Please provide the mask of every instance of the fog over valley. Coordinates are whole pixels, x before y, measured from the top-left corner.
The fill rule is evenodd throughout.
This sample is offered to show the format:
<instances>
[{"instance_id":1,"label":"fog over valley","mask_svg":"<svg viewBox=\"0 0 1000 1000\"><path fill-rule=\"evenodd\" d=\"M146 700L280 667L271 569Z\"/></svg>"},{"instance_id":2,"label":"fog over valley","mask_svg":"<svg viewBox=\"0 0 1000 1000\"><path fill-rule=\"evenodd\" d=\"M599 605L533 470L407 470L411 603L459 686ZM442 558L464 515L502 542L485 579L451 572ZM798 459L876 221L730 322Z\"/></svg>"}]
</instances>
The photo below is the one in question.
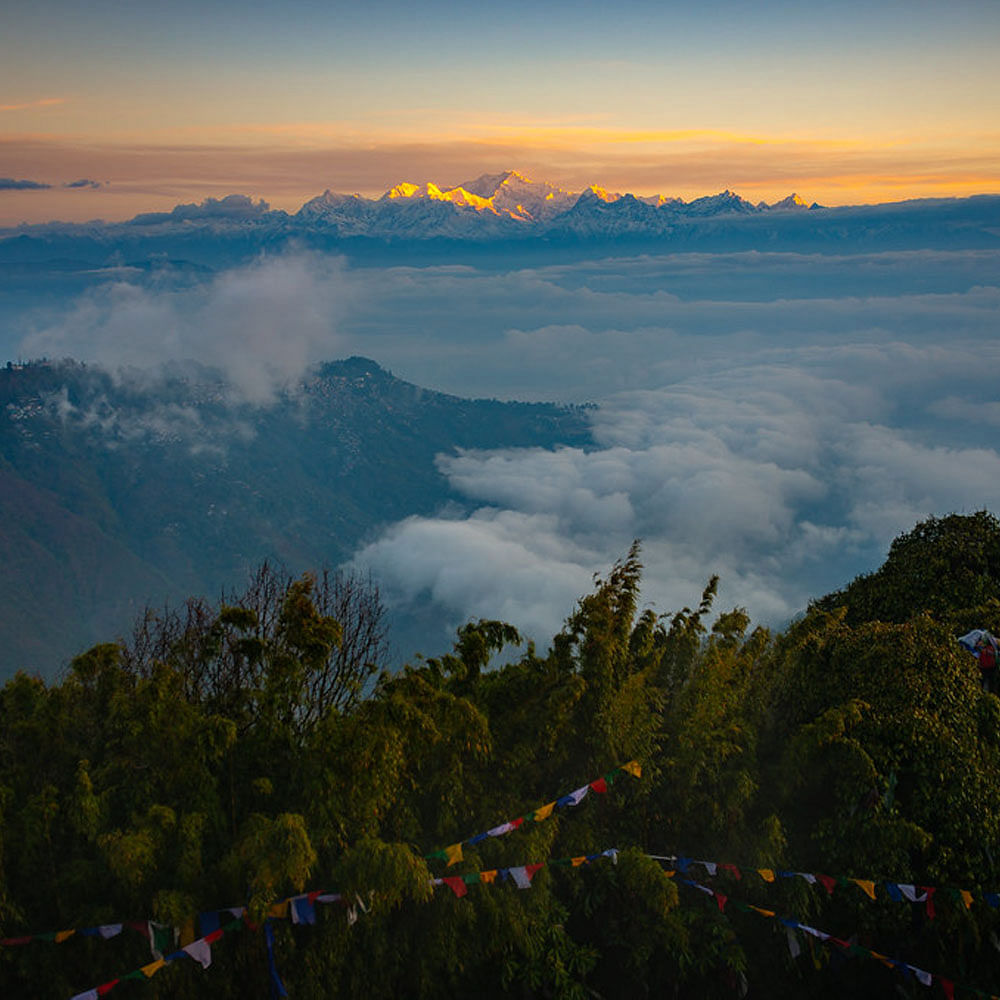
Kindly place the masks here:
<instances>
[{"instance_id":1,"label":"fog over valley","mask_svg":"<svg viewBox=\"0 0 1000 1000\"><path fill-rule=\"evenodd\" d=\"M100 366L133 386L191 361L224 372L226 405L260 411L274 405L318 363L359 354L414 385L463 397L586 404L592 443L492 450L474 446L439 453L435 461L449 493L437 509L381 524L360 541L348 563L375 575L397 616L434 623L427 644L446 644L451 630L470 616L505 618L544 643L593 579L626 551L633 538L643 539L645 599L664 612L692 603L711 574L721 574L721 601L745 605L755 620L780 626L809 601L879 563L892 537L927 515L996 507L1000 499L997 381L1000 248L930 249L915 247L873 250L847 242L831 253L754 250L624 252L606 241L548 258L502 246L455 263L418 249L377 259L287 245L220 269L162 260L152 268L118 263L72 282L49 266L4 274L2 349L7 358L69 357ZM58 291L40 303L24 294L46 280ZM216 420L209 445L225 448L226 432Z\"/></svg>"}]
</instances>

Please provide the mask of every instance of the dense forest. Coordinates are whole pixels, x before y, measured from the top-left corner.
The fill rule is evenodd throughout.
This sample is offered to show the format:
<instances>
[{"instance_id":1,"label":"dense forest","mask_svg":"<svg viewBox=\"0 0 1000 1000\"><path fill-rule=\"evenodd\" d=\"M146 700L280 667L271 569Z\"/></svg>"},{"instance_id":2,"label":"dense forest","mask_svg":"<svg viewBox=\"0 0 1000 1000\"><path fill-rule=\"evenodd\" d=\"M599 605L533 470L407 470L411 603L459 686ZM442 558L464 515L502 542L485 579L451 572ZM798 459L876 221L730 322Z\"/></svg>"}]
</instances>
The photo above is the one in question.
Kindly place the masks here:
<instances>
[{"instance_id":1,"label":"dense forest","mask_svg":"<svg viewBox=\"0 0 1000 1000\"><path fill-rule=\"evenodd\" d=\"M342 997L562 997L989 996L1000 993L1000 703L981 683L979 664L955 639L974 627L1000 634L1000 521L984 512L928 520L895 541L882 568L817 601L780 635L753 626L743 609L716 610L714 578L690 607L663 615L643 604L638 544L581 599L543 655L502 621L476 620L460 628L452 651L391 673L381 669L384 640L379 596L365 580L332 576L289 578L264 565L240 593L143 618L126 640L96 646L76 658L58 684L19 673L0 692L0 995L37 998Z\"/></svg>"}]
</instances>

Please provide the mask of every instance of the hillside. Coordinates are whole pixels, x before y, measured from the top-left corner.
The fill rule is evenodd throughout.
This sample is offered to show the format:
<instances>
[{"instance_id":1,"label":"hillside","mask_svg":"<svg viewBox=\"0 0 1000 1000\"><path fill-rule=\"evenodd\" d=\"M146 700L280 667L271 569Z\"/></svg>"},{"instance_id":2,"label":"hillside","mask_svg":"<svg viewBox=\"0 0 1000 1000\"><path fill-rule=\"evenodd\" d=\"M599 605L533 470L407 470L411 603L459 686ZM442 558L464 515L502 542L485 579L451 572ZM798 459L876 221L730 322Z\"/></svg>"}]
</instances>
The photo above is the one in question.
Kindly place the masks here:
<instances>
[{"instance_id":1,"label":"hillside","mask_svg":"<svg viewBox=\"0 0 1000 1000\"><path fill-rule=\"evenodd\" d=\"M427 391L399 380L366 359L354 358L322 366L273 406L253 407L231 401L223 384L209 375L120 382L102 371L73 364L13 366L0 370L0 553L6 566L0 584L0 677L22 667L51 674L66 658L103 636L119 634L145 605L180 600L192 592L213 595L265 558L294 569L337 564L382 524L416 513L431 513L449 499L446 481L434 466L435 455L456 449L588 443L589 436L584 412L546 405L463 399Z\"/></svg>"},{"instance_id":2,"label":"hillside","mask_svg":"<svg viewBox=\"0 0 1000 1000\"><path fill-rule=\"evenodd\" d=\"M923 523L898 540L877 574L838 593L834 611L815 606L781 635L753 625L742 609L715 609L716 578L690 606L665 617L642 607L639 543L578 601L543 656L533 646L502 666L493 657L520 636L500 620L479 620L460 627L452 652L380 676L366 658L340 659L339 630L312 578L288 579L267 595L208 605L166 644L156 623L147 643L102 643L77 658L58 684L18 675L0 688L0 991L5 996L199 998L294 997L455 998L812 997L996 997L1000 838L1000 700L981 685L979 664L955 639L965 617L1000 633L994 576L986 563L972 567L964 594L922 579L921 558L939 567L1000 543L1000 521L982 512ZM850 620L883 586L937 609L900 620Z\"/></svg>"}]
</instances>

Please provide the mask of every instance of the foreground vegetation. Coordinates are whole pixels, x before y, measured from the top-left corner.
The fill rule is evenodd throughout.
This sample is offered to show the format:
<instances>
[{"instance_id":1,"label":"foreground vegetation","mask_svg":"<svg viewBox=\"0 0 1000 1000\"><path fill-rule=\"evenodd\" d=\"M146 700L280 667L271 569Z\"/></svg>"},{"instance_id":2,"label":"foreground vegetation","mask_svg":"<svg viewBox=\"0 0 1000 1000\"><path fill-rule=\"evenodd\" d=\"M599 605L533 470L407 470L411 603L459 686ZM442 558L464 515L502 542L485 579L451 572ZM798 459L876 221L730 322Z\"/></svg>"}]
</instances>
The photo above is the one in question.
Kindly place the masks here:
<instances>
[{"instance_id":1,"label":"foreground vegetation","mask_svg":"<svg viewBox=\"0 0 1000 1000\"><path fill-rule=\"evenodd\" d=\"M491 658L520 637L503 622L475 621L460 629L453 652L390 675L377 672L382 637L377 596L362 581L285 579L264 568L241 596L142 621L130 641L98 646L76 659L58 685L19 674L0 691L0 937L150 918L187 933L200 912L245 904L245 923L215 943L209 969L186 960L114 985L115 997L256 997L275 990L263 926L272 929L274 963L290 997L675 997L928 995L919 980L870 957L873 951L954 981L957 996L999 993L1000 912L984 894L1000 890L1000 700L981 689L976 663L954 638L974 626L1000 633L1000 522L986 512L925 522L895 541L885 567L820 600L780 636L753 627L741 609L715 613L712 579L697 606L662 618L641 606L637 547L581 600L544 656L530 646L508 665L492 669ZM1 995L66 998L150 963L150 943L138 933L107 939L82 935L0 948ZM462 898L431 878L601 853L613 847L618 858L542 867L526 892L509 883L472 884ZM310 889L336 889L352 906L319 905L314 926L267 918L275 901ZM532 811L604 774L618 777L606 791L532 821ZM892 901L882 882L935 887L934 904ZM836 936L846 948L790 930L766 914L785 916ZM509 835L467 840L514 817L529 817ZM715 871L649 856L701 859L735 867ZM461 840L464 857L450 868L438 851ZM782 871L831 876L830 890ZM642 767L640 781L614 770L632 759Z\"/></svg>"}]
</instances>

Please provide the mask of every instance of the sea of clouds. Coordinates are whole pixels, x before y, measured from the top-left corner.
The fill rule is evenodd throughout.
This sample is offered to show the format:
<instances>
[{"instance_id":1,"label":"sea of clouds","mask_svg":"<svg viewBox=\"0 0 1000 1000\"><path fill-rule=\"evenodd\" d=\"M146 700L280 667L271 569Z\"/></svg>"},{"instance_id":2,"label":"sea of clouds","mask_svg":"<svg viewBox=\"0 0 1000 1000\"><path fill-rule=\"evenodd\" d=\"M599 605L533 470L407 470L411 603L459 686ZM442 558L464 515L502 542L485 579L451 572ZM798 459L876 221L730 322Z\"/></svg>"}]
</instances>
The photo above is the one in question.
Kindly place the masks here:
<instances>
[{"instance_id":1,"label":"sea of clouds","mask_svg":"<svg viewBox=\"0 0 1000 1000\"><path fill-rule=\"evenodd\" d=\"M709 576L721 574L720 603L745 606L756 620L780 626L814 598L879 565L892 538L930 515L1000 508L1000 278L1000 254L989 251L825 255L747 253L659 255L521 267L516 259L476 266L353 267L345 260L300 254L261 260L190 288L160 289L121 277L90 292L22 340L22 355L70 355L114 367L195 357L226 370L238 399L264 406L315 362L361 353L416 384L461 395L599 404L592 414L596 449L472 451L437 458L456 500L437 517L412 517L391 525L353 557L356 566L372 569L394 607L421 614L433 603L443 633L473 615L509 619L544 644L599 574L642 538L645 600L664 613L696 602Z\"/></svg>"}]
</instances>

